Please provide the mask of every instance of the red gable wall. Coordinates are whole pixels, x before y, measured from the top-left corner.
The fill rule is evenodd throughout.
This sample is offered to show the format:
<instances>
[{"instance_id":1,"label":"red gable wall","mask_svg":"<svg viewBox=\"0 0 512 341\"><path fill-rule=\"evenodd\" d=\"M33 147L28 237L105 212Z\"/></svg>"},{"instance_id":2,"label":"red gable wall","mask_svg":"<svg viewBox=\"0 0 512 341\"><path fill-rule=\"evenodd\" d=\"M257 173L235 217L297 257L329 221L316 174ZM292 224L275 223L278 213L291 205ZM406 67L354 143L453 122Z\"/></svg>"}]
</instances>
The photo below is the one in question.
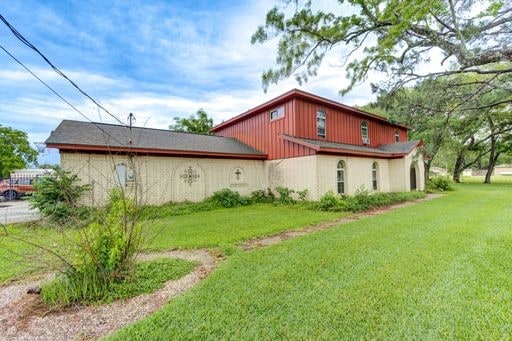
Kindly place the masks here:
<instances>
[{"instance_id":1,"label":"red gable wall","mask_svg":"<svg viewBox=\"0 0 512 341\"><path fill-rule=\"evenodd\" d=\"M400 141L407 141L407 129L403 126L392 124L384 119L363 112L298 90L293 90L273 100L223 123L211 129L216 135L235 138L251 146L268 155L268 160L304 156L315 154L314 150L280 138L283 134L295 137L313 139L320 139L331 142L358 145L362 145L361 130L361 124L362 120L367 120L370 142L370 147L377 147L382 144L388 144L393 143L395 130L400 130ZM317 109L322 109L327 113L326 139L318 138L316 132L316 115ZM280 106L284 106L285 113L283 118L270 121L270 112Z\"/></svg>"}]
</instances>

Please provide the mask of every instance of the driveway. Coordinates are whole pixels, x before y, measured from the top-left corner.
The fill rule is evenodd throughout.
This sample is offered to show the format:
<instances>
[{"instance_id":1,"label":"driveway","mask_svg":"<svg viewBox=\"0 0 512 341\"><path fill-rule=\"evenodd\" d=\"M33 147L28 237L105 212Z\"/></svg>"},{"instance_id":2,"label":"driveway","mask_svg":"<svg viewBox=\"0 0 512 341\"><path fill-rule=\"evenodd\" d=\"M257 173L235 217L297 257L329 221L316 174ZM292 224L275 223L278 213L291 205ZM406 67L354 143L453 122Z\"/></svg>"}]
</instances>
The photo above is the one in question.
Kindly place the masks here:
<instances>
[{"instance_id":1,"label":"driveway","mask_svg":"<svg viewBox=\"0 0 512 341\"><path fill-rule=\"evenodd\" d=\"M18 222L26 222L41 219L37 211L30 208L29 202L25 200L15 201L3 201L3 197L0 197L0 223L5 224L13 223Z\"/></svg>"}]
</instances>

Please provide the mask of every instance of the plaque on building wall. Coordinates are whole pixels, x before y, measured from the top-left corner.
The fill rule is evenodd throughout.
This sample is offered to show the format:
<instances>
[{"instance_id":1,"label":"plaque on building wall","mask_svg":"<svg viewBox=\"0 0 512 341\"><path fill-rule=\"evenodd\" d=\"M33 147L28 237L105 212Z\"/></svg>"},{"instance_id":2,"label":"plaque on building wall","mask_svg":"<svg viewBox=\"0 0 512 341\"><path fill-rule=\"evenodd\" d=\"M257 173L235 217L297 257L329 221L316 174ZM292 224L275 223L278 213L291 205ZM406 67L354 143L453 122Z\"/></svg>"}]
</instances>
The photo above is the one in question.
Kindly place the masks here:
<instances>
[{"instance_id":1,"label":"plaque on building wall","mask_svg":"<svg viewBox=\"0 0 512 341\"><path fill-rule=\"evenodd\" d=\"M191 185L196 182L200 176L197 171L190 166L186 169L185 169L184 173L180 175L180 179L181 177L184 181L184 182L189 184L189 186L193 186Z\"/></svg>"},{"instance_id":2,"label":"plaque on building wall","mask_svg":"<svg viewBox=\"0 0 512 341\"><path fill-rule=\"evenodd\" d=\"M231 186L232 185L244 185L246 184L244 170L240 167L236 167L231 170L230 179Z\"/></svg>"}]
</instances>

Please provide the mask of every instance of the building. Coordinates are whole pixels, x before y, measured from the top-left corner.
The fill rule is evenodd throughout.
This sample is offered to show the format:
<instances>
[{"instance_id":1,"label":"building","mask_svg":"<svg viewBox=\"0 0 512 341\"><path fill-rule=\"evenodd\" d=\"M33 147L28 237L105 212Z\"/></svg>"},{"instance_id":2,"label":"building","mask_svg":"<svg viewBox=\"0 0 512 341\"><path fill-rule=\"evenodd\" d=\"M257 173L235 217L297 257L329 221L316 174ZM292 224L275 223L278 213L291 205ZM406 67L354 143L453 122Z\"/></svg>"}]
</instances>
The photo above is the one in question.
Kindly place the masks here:
<instances>
[{"instance_id":1,"label":"building","mask_svg":"<svg viewBox=\"0 0 512 341\"><path fill-rule=\"evenodd\" d=\"M391 122L384 118L302 91L295 89L214 127L211 136L144 128L133 128L117 125L64 120L45 142L49 148L59 148L62 168L78 174L83 181L94 186L89 199L92 205L103 203L110 188L121 186L148 203L157 204L169 201L199 201L224 188L229 188L245 195L257 190L282 186L297 190L308 189L308 199L316 200L329 191L351 195L362 188L374 191L406 191L424 188L423 156L419 149L421 141L407 141L408 127Z\"/></svg>"}]
</instances>

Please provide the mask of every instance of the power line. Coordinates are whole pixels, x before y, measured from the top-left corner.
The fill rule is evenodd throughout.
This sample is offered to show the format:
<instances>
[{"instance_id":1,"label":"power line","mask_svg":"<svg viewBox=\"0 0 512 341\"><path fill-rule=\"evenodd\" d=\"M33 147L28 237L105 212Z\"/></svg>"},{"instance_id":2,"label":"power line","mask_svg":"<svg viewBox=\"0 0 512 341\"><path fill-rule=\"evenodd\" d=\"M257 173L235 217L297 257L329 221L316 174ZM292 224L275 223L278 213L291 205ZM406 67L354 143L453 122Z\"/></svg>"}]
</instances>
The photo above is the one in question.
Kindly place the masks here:
<instances>
[{"instance_id":1,"label":"power line","mask_svg":"<svg viewBox=\"0 0 512 341\"><path fill-rule=\"evenodd\" d=\"M82 94L90 100L96 105L122 125L126 126L126 124L96 101L96 100L83 90L63 72L52 63L40 50L31 43L13 26L0 14L0 20L7 26L17 39L40 55L45 62L58 74L64 78L74 87Z\"/></svg>"},{"instance_id":2,"label":"power line","mask_svg":"<svg viewBox=\"0 0 512 341\"><path fill-rule=\"evenodd\" d=\"M91 120L83 113L71 103L67 100L49 85L36 74L31 70L12 54L0 44L0 48L15 61L34 77L38 80L53 93L88 121L96 126L100 130L102 131L104 135L108 135L110 137L118 143L123 144L113 136L107 132L95 122Z\"/></svg>"}]
</instances>

